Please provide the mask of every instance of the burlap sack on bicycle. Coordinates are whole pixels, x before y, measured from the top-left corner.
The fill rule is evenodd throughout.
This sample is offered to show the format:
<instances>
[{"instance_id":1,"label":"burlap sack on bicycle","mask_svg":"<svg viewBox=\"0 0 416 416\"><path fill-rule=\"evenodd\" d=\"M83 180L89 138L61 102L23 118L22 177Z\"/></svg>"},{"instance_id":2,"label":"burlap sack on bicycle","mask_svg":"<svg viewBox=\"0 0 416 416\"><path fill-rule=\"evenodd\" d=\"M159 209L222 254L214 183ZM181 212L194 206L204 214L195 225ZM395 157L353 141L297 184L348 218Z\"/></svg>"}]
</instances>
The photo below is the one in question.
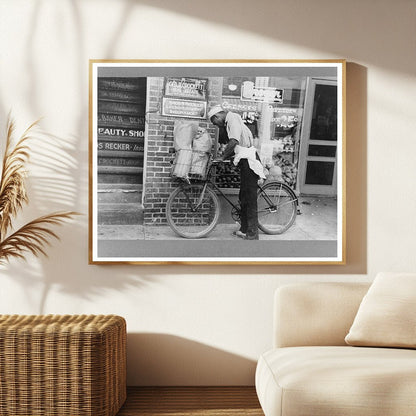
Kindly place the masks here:
<instances>
[{"instance_id":1,"label":"burlap sack on bicycle","mask_svg":"<svg viewBox=\"0 0 416 416\"><path fill-rule=\"evenodd\" d=\"M212 139L208 131L200 128L196 137L194 138L192 148L192 156L190 174L198 176L202 178L205 177L209 156L211 152L212 148Z\"/></svg>"},{"instance_id":2,"label":"burlap sack on bicycle","mask_svg":"<svg viewBox=\"0 0 416 416\"><path fill-rule=\"evenodd\" d=\"M192 157L192 142L197 132L198 124L197 122L193 122L177 120L174 127L174 147L176 152L172 175L172 176L182 178L187 178L190 170Z\"/></svg>"}]
</instances>

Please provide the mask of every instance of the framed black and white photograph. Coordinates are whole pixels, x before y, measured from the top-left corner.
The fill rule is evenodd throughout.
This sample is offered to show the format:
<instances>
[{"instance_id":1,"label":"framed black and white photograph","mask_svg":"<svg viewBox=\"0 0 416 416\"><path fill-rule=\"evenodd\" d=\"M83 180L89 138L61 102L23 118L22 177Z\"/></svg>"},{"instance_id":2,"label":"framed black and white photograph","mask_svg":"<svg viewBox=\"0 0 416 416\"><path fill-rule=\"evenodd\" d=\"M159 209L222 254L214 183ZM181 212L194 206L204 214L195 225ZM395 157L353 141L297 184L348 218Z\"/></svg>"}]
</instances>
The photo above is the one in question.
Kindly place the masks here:
<instances>
[{"instance_id":1,"label":"framed black and white photograph","mask_svg":"<svg viewBox=\"0 0 416 416\"><path fill-rule=\"evenodd\" d=\"M175 263L206 264L345 264L345 60L289 61L190 61L90 60L89 155L90 172L89 259L91 264L122 263L153 264Z\"/></svg>"}]
</instances>

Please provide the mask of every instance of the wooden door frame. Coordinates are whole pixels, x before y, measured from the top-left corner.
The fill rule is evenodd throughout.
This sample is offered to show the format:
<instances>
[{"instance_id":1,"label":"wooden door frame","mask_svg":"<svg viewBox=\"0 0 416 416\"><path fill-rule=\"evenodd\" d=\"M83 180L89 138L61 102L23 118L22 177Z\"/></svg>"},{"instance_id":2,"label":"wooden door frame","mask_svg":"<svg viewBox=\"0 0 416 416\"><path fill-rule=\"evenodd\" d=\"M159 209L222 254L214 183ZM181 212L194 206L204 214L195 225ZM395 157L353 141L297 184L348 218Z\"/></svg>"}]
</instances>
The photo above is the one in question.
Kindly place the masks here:
<instances>
[{"instance_id":1,"label":"wooden door frame","mask_svg":"<svg viewBox=\"0 0 416 416\"><path fill-rule=\"evenodd\" d=\"M298 190L301 194L312 195L321 195L336 196L338 187L337 186L338 177L337 173L338 157L338 150L339 142L318 141L313 141L313 144L322 145L337 146L337 151L334 158L326 157L318 157L308 156L308 150L310 142L309 138L312 121L312 117L314 105L315 91L316 85L330 85L337 86L337 79L333 77L318 78L314 77L308 77L306 88L304 110L300 139L299 159ZM307 162L309 160L314 160L319 161L330 160L335 162L334 169L333 181L332 185L305 185Z\"/></svg>"}]
</instances>

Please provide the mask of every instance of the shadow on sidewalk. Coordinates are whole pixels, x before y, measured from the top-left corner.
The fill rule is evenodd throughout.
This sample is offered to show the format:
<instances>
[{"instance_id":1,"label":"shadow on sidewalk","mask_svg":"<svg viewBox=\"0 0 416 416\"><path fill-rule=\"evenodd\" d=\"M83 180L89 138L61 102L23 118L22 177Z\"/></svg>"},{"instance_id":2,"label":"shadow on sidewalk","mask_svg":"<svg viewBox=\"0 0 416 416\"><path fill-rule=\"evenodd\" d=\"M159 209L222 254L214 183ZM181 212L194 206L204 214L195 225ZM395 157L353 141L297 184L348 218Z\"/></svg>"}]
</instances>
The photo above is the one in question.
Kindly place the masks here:
<instances>
[{"instance_id":1,"label":"shadow on sidewalk","mask_svg":"<svg viewBox=\"0 0 416 416\"><path fill-rule=\"evenodd\" d=\"M268 235L260 232L260 240L337 240L337 226L338 222L337 213L337 200L334 198L316 196L318 197L299 197L299 205L300 215L298 215L295 222L292 227L283 234L279 235ZM149 225L140 224L136 225L98 225L97 240L183 240L183 237L177 236L168 225ZM239 228L239 225L233 221L230 217L227 223L219 223L215 228L204 240L239 240L239 237L234 236L232 232Z\"/></svg>"}]
</instances>

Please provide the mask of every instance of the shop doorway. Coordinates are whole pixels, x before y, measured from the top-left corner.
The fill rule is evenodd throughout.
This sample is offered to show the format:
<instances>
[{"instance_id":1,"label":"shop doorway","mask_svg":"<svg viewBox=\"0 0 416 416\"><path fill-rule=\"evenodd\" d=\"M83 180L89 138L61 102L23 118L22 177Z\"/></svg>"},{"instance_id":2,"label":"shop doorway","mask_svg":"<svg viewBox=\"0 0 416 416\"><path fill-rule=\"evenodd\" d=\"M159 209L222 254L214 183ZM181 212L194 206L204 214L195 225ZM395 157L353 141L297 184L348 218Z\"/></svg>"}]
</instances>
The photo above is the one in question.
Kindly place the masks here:
<instances>
[{"instance_id":1,"label":"shop doorway","mask_svg":"<svg viewBox=\"0 0 416 416\"><path fill-rule=\"evenodd\" d=\"M308 195L318 195L337 196L337 147L338 143L337 130L337 81L330 79L317 79L311 78L308 80L305 101L303 126L301 136L301 142L299 160L299 189L301 194Z\"/></svg>"}]
</instances>

